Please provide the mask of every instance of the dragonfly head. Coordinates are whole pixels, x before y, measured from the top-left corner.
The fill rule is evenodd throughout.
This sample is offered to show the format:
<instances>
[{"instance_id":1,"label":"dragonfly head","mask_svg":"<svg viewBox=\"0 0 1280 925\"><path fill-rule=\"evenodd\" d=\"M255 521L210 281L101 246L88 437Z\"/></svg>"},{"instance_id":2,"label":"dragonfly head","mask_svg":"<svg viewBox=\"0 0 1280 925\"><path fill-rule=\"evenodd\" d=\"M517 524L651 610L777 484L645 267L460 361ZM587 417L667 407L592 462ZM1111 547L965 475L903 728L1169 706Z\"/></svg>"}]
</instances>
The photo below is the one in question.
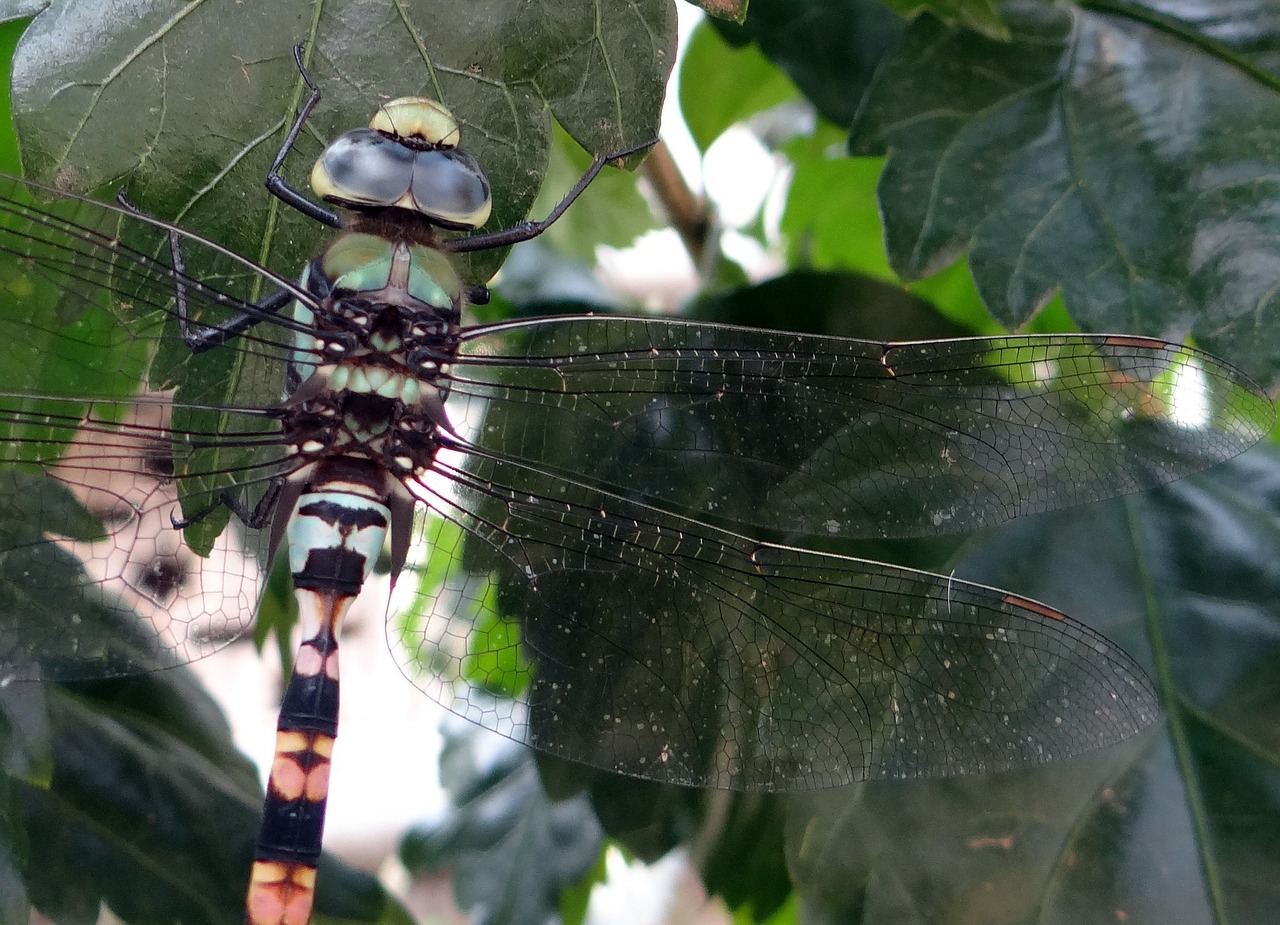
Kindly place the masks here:
<instances>
[{"instance_id":1,"label":"dragonfly head","mask_svg":"<svg viewBox=\"0 0 1280 925\"><path fill-rule=\"evenodd\" d=\"M404 96L381 105L366 128L347 132L331 142L319 156L311 175L312 189L326 201L358 211L401 209L416 213L434 225L453 230L472 230L481 226L489 217L492 202L489 183L475 159L457 146L461 134L456 120L448 109L431 99Z\"/></svg>"}]
</instances>

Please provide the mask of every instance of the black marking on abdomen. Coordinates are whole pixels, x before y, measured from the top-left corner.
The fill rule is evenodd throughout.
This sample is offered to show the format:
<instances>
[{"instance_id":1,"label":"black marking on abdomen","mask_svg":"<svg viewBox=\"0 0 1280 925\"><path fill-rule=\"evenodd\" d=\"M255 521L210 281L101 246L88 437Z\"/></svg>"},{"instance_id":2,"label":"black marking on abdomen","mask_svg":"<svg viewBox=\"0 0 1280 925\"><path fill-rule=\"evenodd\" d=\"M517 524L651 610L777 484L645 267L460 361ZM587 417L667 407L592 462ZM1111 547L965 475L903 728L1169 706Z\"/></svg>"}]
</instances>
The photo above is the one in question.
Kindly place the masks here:
<instances>
[{"instance_id":1,"label":"black marking on abdomen","mask_svg":"<svg viewBox=\"0 0 1280 925\"><path fill-rule=\"evenodd\" d=\"M315 869L321 853L330 768L337 727L339 699L338 678L338 644L329 626L301 646L285 694L278 725L276 753L272 764L246 904L248 925L299 925L301 908L310 911L314 892Z\"/></svg>"},{"instance_id":2,"label":"black marking on abdomen","mask_svg":"<svg viewBox=\"0 0 1280 925\"><path fill-rule=\"evenodd\" d=\"M302 570L293 574L295 588L324 592L334 591L346 596L356 596L360 591L367 572L365 556L349 549L328 547L308 549L306 561Z\"/></svg>"},{"instance_id":3,"label":"black marking on abdomen","mask_svg":"<svg viewBox=\"0 0 1280 925\"><path fill-rule=\"evenodd\" d=\"M300 864L315 867L322 852L323 832L327 805L325 800L311 800L304 797L289 800L269 791L263 807L263 816L255 851L255 861L274 861L290 864Z\"/></svg>"},{"instance_id":4,"label":"black marking on abdomen","mask_svg":"<svg viewBox=\"0 0 1280 925\"><path fill-rule=\"evenodd\" d=\"M387 528L386 518L378 511L365 506L351 506L327 500L319 500L306 503L297 509L298 515L315 517L329 525L352 529L362 529L373 527Z\"/></svg>"},{"instance_id":5,"label":"black marking on abdomen","mask_svg":"<svg viewBox=\"0 0 1280 925\"><path fill-rule=\"evenodd\" d=\"M339 681L323 670L315 674L302 674L295 668L283 696L277 726L280 731L318 732L331 737L336 736L339 710ZM322 663L328 658L336 656L337 640L317 638L303 643L302 650L313 649Z\"/></svg>"}]
</instances>

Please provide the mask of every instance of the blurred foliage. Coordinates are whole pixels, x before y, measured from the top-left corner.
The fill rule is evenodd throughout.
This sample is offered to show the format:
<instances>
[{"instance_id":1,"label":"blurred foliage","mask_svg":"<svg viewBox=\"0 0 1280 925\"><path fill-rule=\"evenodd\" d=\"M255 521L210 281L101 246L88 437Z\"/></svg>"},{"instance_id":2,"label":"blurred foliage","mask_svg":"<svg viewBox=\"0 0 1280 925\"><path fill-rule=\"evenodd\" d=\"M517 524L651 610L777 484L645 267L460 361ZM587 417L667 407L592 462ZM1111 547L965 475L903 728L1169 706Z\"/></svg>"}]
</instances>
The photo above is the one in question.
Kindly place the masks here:
<instances>
[{"instance_id":1,"label":"blurred foliage","mask_svg":"<svg viewBox=\"0 0 1280 925\"><path fill-rule=\"evenodd\" d=\"M992 4L978 0L753 0L740 26L741 3L700 3L720 18L696 29L681 64L680 107L702 154L733 126L750 129L786 170L779 221L762 216L744 230L785 270L764 284L728 287L749 272L725 258L702 270L703 288L684 310L695 318L865 337L909 339L1016 330L1106 330L1196 340L1271 385L1280 380L1280 188L1280 14L1268 0ZM749 798L660 786L513 754L486 765L459 732L448 755L455 814L407 841L403 857L413 869L454 868L460 901L487 922L581 920L583 892L568 885L600 878L603 840L642 860L688 844L705 883L741 923L1253 923L1275 919L1272 883L1280 882L1280 663L1275 558L1280 549L1280 453L1263 448L1209 473L1142 496L1017 521L972 537L867 544L842 550L984 582L1058 606L1124 646L1152 671L1168 714L1159 726L1123 746L1061 764L960 781L877 782L811 795ZM175 704L202 704L180 672L167 672L149 694L53 689L35 706L0 690L6 772L0 817L0 922L20 921L28 900L67 920L91 919L102 899L130 921L236 921L256 797L246 769L202 707L158 725ZM568 135L595 151L644 141L656 123L654 73L631 75L624 130L591 134L589 119L569 119L575 99L523 98L522 128L489 139L485 103L466 122L508 212L545 214L587 162ZM274 226L280 246L257 252L268 217L256 149L221 202L203 187L229 165L189 137L175 167L139 166L142 131L98 125L117 158L85 182L92 189L132 170L149 207L257 256L291 266L314 244L314 232ZM489 314L609 310L591 272L597 243L623 244L655 223L630 174L609 171L549 235L513 256ZM321 131L360 122L376 95L406 91L369 49L325 83L342 102ZM150 792L95 795L111 819L68 818L59 774L81 786L113 763L146 761ZM320 911L355 922L400 916L366 877L323 869ZM222 87L219 108L250 108L260 124L223 137L255 137L287 119L288 64L276 67L265 98L245 103ZM73 826L122 834L103 843L46 837ZM203 82L198 48L183 47L184 66ZM179 898L138 909L127 896L170 894ZM276 58L305 27L276 34ZM57 728L92 737L54 746ZM569 135L545 122L544 103L569 128ZM140 833L130 814L169 827ZM24 155L57 148L23 138ZM262 213L243 223L237 200ZM601 98L617 90L593 71ZM149 878L159 866L173 875L159 886ZM25 875L25 899L9 888ZM17 164L11 143L0 165Z\"/></svg>"}]
</instances>

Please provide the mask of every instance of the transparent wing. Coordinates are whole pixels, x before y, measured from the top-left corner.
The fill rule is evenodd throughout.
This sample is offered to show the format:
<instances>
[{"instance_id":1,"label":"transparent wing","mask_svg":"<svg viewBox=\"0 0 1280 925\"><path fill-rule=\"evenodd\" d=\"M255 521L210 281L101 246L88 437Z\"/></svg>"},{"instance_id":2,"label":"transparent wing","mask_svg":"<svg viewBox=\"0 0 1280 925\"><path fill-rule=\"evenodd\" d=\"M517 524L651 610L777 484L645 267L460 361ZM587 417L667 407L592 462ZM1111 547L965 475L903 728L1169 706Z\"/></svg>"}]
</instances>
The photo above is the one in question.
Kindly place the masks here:
<instances>
[{"instance_id":1,"label":"transparent wing","mask_svg":"<svg viewBox=\"0 0 1280 925\"><path fill-rule=\"evenodd\" d=\"M257 531L226 528L231 519L225 498L251 509L289 464L272 407L283 395L286 365L295 336L288 320L259 311L252 300L289 284L202 239L100 203L54 194L12 177L0 178L0 556L14 573L9 604L0 615L0 663L5 677L93 677L141 671L192 660L222 645L250 623L263 578ZM197 353L184 340L180 318L193 333L245 316L270 323L250 326L229 346ZM136 630L137 643L119 650L108 643L126 637L123 628ZM186 269L177 268L171 238L181 238ZM184 531L173 524L193 520Z\"/></svg>"},{"instance_id":2,"label":"transparent wing","mask_svg":"<svg viewBox=\"0 0 1280 925\"><path fill-rule=\"evenodd\" d=\"M731 529L751 526L790 535L896 537L955 531L1149 488L1229 459L1262 438L1275 419L1268 398L1244 374L1195 349L1148 338L1095 335L1016 336L905 343L883 343L704 324L628 318L583 317L541 319L473 329L466 336L450 399L459 415L485 419L474 441L486 451Z\"/></svg>"},{"instance_id":3,"label":"transparent wing","mask_svg":"<svg viewBox=\"0 0 1280 925\"><path fill-rule=\"evenodd\" d=\"M447 489L422 488L442 519L430 533L432 564L395 634L404 645L406 674L460 715L534 747L607 770L674 783L754 790L808 789L868 778L930 777L985 772L1064 757L1119 741L1152 722L1159 711L1154 693L1137 664L1097 633L1047 606L995 589L884 564L753 541L576 483L555 480L511 460L471 458L464 471L441 465Z\"/></svg>"},{"instance_id":4,"label":"transparent wing","mask_svg":"<svg viewBox=\"0 0 1280 925\"><path fill-rule=\"evenodd\" d=\"M1147 486L1224 459L1257 438L1271 410L1244 378L1197 352L1141 338L1020 338L886 345L672 322L579 317L465 330L447 401L459 450L442 453L420 492L457 532L431 545L423 579L400 635L412 669L428 666L465 685L440 690L458 712L545 750L636 775L754 789L813 786L863 777L956 773L1016 765L1114 742L1152 719L1155 701L1139 670L1095 633L1030 600L922 573L745 539L726 523L821 535L903 535L942 525L958 527ZM202 656L248 625L262 585L261 536L229 511L250 512L292 465L276 411L292 349L310 333L255 305L290 285L203 240L111 207L66 197L43 211L26 204L36 190L10 178L0 191L0 382L0 565L14 581L0 588L0 659L6 677L77 677L145 670ZM216 329L248 317L226 344L196 353L181 328ZM134 644L112 647L123 621ZM185 271L170 247L182 238Z\"/></svg>"}]
</instances>

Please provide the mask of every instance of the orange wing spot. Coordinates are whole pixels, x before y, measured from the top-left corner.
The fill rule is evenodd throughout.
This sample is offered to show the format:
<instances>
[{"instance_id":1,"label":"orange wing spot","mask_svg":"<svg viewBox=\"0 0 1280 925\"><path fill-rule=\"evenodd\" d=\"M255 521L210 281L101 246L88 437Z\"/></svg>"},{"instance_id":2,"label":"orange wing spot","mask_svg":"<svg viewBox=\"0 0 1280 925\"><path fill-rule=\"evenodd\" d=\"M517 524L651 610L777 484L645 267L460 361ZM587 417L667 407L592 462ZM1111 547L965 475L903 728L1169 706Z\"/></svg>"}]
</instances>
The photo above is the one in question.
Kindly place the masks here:
<instances>
[{"instance_id":1,"label":"orange wing spot","mask_svg":"<svg viewBox=\"0 0 1280 925\"><path fill-rule=\"evenodd\" d=\"M256 862L251 869L249 889L246 902L246 919L249 925L308 925L313 906L316 872L314 868L304 865L291 865L278 862Z\"/></svg>"},{"instance_id":2,"label":"orange wing spot","mask_svg":"<svg viewBox=\"0 0 1280 925\"><path fill-rule=\"evenodd\" d=\"M1039 602L1031 599L1012 594L1005 594L1004 603L1014 607L1030 611L1047 618L1060 621L1066 619L1066 615L1062 612Z\"/></svg>"}]
</instances>

